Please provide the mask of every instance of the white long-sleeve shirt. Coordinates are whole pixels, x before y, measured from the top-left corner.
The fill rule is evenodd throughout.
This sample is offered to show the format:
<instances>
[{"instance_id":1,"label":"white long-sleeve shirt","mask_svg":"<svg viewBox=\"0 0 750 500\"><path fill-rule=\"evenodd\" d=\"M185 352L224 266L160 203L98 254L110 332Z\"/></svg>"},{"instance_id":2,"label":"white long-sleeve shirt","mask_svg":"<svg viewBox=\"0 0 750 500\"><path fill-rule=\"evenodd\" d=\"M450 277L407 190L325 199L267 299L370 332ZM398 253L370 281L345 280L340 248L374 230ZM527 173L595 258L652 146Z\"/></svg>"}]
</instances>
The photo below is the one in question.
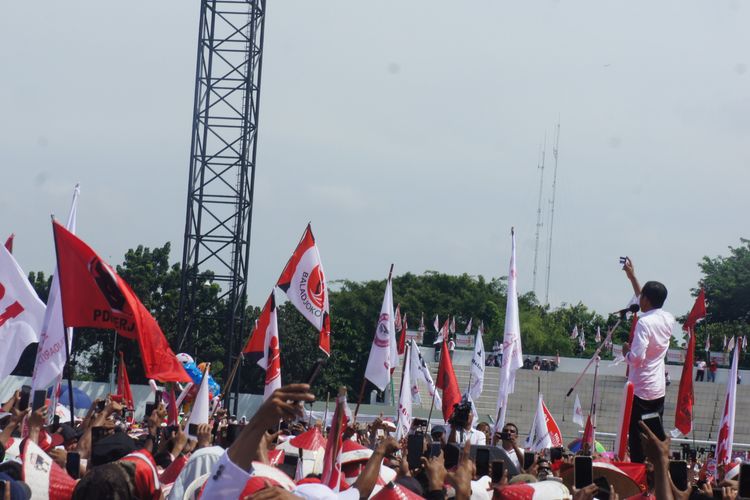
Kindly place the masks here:
<instances>
[{"instance_id":1,"label":"white long-sleeve shirt","mask_svg":"<svg viewBox=\"0 0 750 500\"><path fill-rule=\"evenodd\" d=\"M661 309L653 309L639 315L636 326L630 351L625 358L630 367L629 376L629 381L634 384L634 395L644 400L654 400L665 396L665 360L675 319L672 314Z\"/></svg>"}]
</instances>

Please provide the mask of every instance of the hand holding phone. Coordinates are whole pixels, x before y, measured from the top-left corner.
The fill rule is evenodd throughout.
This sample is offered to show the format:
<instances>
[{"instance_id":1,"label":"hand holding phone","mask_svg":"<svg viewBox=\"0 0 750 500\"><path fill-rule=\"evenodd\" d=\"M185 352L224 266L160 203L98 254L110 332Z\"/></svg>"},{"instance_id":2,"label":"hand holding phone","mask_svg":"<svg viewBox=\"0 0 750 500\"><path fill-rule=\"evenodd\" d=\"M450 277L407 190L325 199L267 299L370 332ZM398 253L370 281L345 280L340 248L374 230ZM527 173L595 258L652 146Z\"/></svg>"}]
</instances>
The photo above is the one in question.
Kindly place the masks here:
<instances>
[{"instance_id":1,"label":"hand holding phone","mask_svg":"<svg viewBox=\"0 0 750 500\"><path fill-rule=\"evenodd\" d=\"M591 456L576 456L574 460L574 485L576 489L582 489L593 483L593 462Z\"/></svg>"},{"instance_id":2,"label":"hand holding phone","mask_svg":"<svg viewBox=\"0 0 750 500\"><path fill-rule=\"evenodd\" d=\"M664 441L666 437L662 422L661 416L656 412L642 415L641 419L644 423L659 440Z\"/></svg>"},{"instance_id":3,"label":"hand holding phone","mask_svg":"<svg viewBox=\"0 0 750 500\"><path fill-rule=\"evenodd\" d=\"M499 460L500 461L493 461L491 464L491 480L493 484L497 484L501 482L503 477L504 469L505 465L503 461Z\"/></svg>"}]
</instances>

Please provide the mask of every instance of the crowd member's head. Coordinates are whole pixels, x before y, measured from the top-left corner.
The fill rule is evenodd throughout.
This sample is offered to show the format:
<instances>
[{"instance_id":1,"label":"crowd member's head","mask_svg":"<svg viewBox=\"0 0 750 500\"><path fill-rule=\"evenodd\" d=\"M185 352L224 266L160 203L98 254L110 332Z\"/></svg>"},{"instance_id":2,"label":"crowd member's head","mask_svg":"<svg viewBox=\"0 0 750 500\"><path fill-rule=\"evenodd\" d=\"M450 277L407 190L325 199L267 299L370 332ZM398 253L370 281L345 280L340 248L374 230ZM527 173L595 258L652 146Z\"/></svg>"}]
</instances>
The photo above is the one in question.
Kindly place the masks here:
<instances>
[{"instance_id":1,"label":"crowd member's head","mask_svg":"<svg viewBox=\"0 0 750 500\"><path fill-rule=\"evenodd\" d=\"M655 281L648 281L643 286L641 290L641 295L639 300L639 304L641 311L646 312L653 309L658 309L662 307L667 297L667 289L662 283Z\"/></svg>"},{"instance_id":2,"label":"crowd member's head","mask_svg":"<svg viewBox=\"0 0 750 500\"><path fill-rule=\"evenodd\" d=\"M518 436L518 430L517 426L513 423L507 422L503 427L501 437L502 435L502 443L504 448L509 450L512 449L515 442Z\"/></svg>"},{"instance_id":3,"label":"crowd member's head","mask_svg":"<svg viewBox=\"0 0 750 500\"><path fill-rule=\"evenodd\" d=\"M94 498L98 500L136 500L135 473L135 464L131 462L121 462L117 461L92 468L77 484L73 494L73 500L84 500Z\"/></svg>"},{"instance_id":4,"label":"crowd member's head","mask_svg":"<svg viewBox=\"0 0 750 500\"><path fill-rule=\"evenodd\" d=\"M491 427L489 423L485 422L480 422L476 427L477 430L485 434L486 438L486 443L490 443L491 441Z\"/></svg>"}]
</instances>

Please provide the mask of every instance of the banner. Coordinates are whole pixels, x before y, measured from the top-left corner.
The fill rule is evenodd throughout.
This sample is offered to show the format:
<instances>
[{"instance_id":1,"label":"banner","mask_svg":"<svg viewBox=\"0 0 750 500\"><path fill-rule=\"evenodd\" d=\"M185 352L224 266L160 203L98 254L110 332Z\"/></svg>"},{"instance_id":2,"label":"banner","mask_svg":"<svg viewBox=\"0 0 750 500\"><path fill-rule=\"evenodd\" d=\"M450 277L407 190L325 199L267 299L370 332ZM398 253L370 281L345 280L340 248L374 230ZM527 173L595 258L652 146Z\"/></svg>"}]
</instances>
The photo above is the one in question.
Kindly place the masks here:
<instances>
[{"instance_id":1,"label":"banner","mask_svg":"<svg viewBox=\"0 0 750 500\"><path fill-rule=\"evenodd\" d=\"M468 335L462 334L455 334L455 343L457 348L464 348L473 349L475 342L475 335L473 334Z\"/></svg>"}]
</instances>

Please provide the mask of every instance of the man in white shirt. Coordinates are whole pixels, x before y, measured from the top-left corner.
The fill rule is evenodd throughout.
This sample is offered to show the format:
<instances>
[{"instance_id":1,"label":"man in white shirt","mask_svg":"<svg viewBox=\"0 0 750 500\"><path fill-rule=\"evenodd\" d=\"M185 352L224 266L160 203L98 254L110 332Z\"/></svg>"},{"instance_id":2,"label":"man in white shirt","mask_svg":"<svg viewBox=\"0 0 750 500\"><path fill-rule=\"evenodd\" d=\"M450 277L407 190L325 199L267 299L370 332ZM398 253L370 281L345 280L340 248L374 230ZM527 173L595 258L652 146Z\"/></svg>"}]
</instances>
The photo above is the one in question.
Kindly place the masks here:
<instances>
[{"instance_id":1,"label":"man in white shirt","mask_svg":"<svg viewBox=\"0 0 750 500\"><path fill-rule=\"evenodd\" d=\"M705 370L706 368L706 362L702 359L697 362L697 367L695 381L704 381Z\"/></svg>"},{"instance_id":2,"label":"man in white shirt","mask_svg":"<svg viewBox=\"0 0 750 500\"><path fill-rule=\"evenodd\" d=\"M467 440L473 445L486 445L486 436L483 432L471 427L474 416L471 403L465 395L461 402L455 407L454 412L449 420L450 430L448 442L454 442L462 446Z\"/></svg>"},{"instance_id":3,"label":"man in white shirt","mask_svg":"<svg viewBox=\"0 0 750 500\"><path fill-rule=\"evenodd\" d=\"M641 445L639 422L644 414L653 413L663 414L665 394L665 357L667 353L675 319L671 313L661 310L668 294L664 284L654 281L649 281L641 288L635 275L632 263L628 257L623 267L635 293L639 298L640 311L631 343L623 343L623 354L629 367L629 380L634 386L634 398L631 416L629 436L630 458L632 462L643 463L645 458Z\"/></svg>"}]
</instances>

